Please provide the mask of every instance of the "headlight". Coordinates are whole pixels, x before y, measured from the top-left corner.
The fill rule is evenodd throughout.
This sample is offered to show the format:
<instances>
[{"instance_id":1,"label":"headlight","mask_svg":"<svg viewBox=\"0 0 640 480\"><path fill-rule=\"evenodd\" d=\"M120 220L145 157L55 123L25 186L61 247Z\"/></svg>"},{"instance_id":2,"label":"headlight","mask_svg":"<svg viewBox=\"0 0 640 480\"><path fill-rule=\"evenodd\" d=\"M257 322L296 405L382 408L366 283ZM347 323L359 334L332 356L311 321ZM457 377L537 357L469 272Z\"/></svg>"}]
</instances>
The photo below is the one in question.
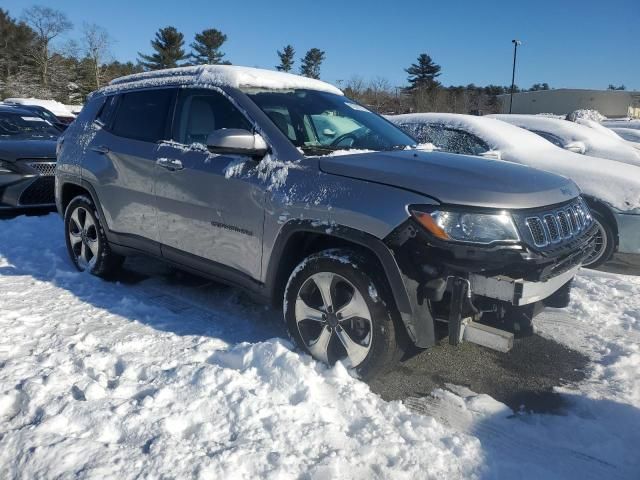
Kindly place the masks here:
<instances>
[{"instance_id":1,"label":"headlight","mask_svg":"<svg viewBox=\"0 0 640 480\"><path fill-rule=\"evenodd\" d=\"M5 173L13 173L14 171L10 168L11 164L8 162L1 160L0 161L0 174Z\"/></svg>"},{"instance_id":2,"label":"headlight","mask_svg":"<svg viewBox=\"0 0 640 480\"><path fill-rule=\"evenodd\" d=\"M493 214L485 213L477 213L461 211L436 209L432 211L411 210L413 217L425 228L436 237L442 240L484 244L506 241L519 241L520 238L511 215L506 212L498 212Z\"/></svg>"}]
</instances>

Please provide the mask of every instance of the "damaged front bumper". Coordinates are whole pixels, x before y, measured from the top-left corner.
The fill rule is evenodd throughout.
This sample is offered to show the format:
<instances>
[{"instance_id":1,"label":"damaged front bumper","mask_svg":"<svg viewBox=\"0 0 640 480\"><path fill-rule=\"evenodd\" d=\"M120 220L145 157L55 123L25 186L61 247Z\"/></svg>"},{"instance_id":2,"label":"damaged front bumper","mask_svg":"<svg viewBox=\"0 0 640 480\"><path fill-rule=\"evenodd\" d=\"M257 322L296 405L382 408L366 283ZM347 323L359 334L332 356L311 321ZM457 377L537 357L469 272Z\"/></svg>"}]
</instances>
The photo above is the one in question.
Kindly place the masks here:
<instances>
[{"instance_id":1,"label":"damaged front bumper","mask_svg":"<svg viewBox=\"0 0 640 480\"><path fill-rule=\"evenodd\" d=\"M580 268L578 265L569 270L545 281L529 281L522 279L515 279L501 275L492 277L488 277L478 274L473 273L469 275L469 280L471 292L476 295L506 302L516 306L522 306L527 305L544 300L551 296L572 279Z\"/></svg>"},{"instance_id":2,"label":"damaged front bumper","mask_svg":"<svg viewBox=\"0 0 640 480\"><path fill-rule=\"evenodd\" d=\"M428 347L436 343L435 322L448 323L449 342L455 345L464 339L479 343L478 338L493 339L481 344L500 350L508 349L513 342L501 337L500 330L513 330L507 318L514 313L530 320L546 306L561 308L568 306L571 281L593 248L597 228L593 225L571 240L559 246L553 246L545 251L536 250L523 243L492 246L455 245L433 238L410 221L387 239L387 243L393 252L402 273L406 288L414 307L414 315L410 322L405 322L410 336L419 347ZM497 325L499 329L491 328L489 324ZM481 327L479 321L487 324Z\"/></svg>"}]
</instances>

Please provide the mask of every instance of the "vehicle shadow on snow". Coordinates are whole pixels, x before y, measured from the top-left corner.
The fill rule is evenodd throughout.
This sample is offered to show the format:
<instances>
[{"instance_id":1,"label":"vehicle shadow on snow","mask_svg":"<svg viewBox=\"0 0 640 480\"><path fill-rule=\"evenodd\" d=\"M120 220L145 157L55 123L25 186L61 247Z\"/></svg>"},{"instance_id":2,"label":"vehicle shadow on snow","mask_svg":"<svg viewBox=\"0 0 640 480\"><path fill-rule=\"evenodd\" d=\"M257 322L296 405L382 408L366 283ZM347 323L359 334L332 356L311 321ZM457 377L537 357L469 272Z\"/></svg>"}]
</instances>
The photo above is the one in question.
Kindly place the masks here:
<instances>
[{"instance_id":1,"label":"vehicle shadow on snow","mask_svg":"<svg viewBox=\"0 0 640 480\"><path fill-rule=\"evenodd\" d=\"M637 446L640 441L640 409L630 405L606 399L596 399L574 394L563 396L565 400L565 410L563 415L530 414L501 411L490 413L467 426L466 431L478 438L482 446L484 461L484 471L480 478L489 479L579 479L640 479L640 458L637 454ZM447 420L436 413L434 416L446 424ZM457 412L450 412L445 415L451 417Z\"/></svg>"},{"instance_id":2,"label":"vehicle shadow on snow","mask_svg":"<svg viewBox=\"0 0 640 480\"><path fill-rule=\"evenodd\" d=\"M62 235L62 222L54 215L36 218L24 218L0 222L0 256L5 258L8 265L0 266L0 276L30 276L37 280L50 283L69 292L82 301L92 306L159 330L181 335L197 335L218 338L230 344L245 342L257 342L276 337L287 337L282 320L271 310L251 301L237 290L209 280L174 269L157 260L144 257L132 257L127 259L123 268L105 280L83 273L77 272L68 258Z\"/></svg>"}]
</instances>

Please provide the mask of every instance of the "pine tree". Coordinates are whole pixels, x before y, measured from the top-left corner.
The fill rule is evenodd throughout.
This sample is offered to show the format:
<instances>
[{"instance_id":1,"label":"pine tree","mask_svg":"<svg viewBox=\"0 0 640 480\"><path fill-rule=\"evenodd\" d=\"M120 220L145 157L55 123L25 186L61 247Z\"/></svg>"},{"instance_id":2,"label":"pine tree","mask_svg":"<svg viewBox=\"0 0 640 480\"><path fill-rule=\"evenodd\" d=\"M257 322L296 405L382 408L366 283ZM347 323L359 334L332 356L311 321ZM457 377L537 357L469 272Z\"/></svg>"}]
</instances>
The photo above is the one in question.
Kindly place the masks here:
<instances>
[{"instance_id":1,"label":"pine tree","mask_svg":"<svg viewBox=\"0 0 640 480\"><path fill-rule=\"evenodd\" d=\"M227 36L217 29L207 29L195 35L195 41L190 46L193 51L191 54L195 64L230 64L230 62L221 60L226 55L219 50L227 39Z\"/></svg>"},{"instance_id":2,"label":"pine tree","mask_svg":"<svg viewBox=\"0 0 640 480\"><path fill-rule=\"evenodd\" d=\"M413 90L421 88L425 88L430 89L439 86L440 84L436 79L440 74L441 67L433 62L432 58L427 53L423 53L418 56L418 62L413 64L405 70L409 75L407 80L410 84L407 90Z\"/></svg>"},{"instance_id":3,"label":"pine tree","mask_svg":"<svg viewBox=\"0 0 640 480\"><path fill-rule=\"evenodd\" d=\"M325 52L320 50L317 48L313 48L308 50L303 59L301 65L300 69L300 73L305 76L310 78L319 79L320 77L320 69L321 65L325 58Z\"/></svg>"},{"instance_id":4,"label":"pine tree","mask_svg":"<svg viewBox=\"0 0 640 480\"><path fill-rule=\"evenodd\" d=\"M156 51L150 55L138 53L140 58L139 62L145 70L157 70L167 68L172 68L182 66L181 62L188 58L183 48L184 44L184 36L175 27L169 26L158 30L155 35L155 39L151 41L152 48Z\"/></svg>"},{"instance_id":5,"label":"pine tree","mask_svg":"<svg viewBox=\"0 0 640 480\"><path fill-rule=\"evenodd\" d=\"M276 66L276 70L287 72L291 71L293 67L294 61L295 49L290 45L286 45L281 53L278 49L277 53L280 59L280 64Z\"/></svg>"}]
</instances>

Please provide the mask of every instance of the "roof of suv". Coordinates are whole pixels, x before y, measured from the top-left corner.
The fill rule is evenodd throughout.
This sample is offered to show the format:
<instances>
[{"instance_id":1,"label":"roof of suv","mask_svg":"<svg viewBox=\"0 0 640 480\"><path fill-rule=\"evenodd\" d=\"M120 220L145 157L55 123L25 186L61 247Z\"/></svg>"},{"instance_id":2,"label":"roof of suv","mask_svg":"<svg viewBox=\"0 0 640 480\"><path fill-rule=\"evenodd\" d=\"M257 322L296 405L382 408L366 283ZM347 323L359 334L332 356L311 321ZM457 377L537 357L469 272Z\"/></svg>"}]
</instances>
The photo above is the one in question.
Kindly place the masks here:
<instances>
[{"instance_id":1,"label":"roof of suv","mask_svg":"<svg viewBox=\"0 0 640 480\"><path fill-rule=\"evenodd\" d=\"M336 87L323 81L282 72L248 67L224 65L204 65L145 72L126 76L115 79L97 92L110 93L116 91L153 86L176 85L184 84L208 86L228 86L236 88L295 89L305 89L323 91L342 95L342 91Z\"/></svg>"}]
</instances>

